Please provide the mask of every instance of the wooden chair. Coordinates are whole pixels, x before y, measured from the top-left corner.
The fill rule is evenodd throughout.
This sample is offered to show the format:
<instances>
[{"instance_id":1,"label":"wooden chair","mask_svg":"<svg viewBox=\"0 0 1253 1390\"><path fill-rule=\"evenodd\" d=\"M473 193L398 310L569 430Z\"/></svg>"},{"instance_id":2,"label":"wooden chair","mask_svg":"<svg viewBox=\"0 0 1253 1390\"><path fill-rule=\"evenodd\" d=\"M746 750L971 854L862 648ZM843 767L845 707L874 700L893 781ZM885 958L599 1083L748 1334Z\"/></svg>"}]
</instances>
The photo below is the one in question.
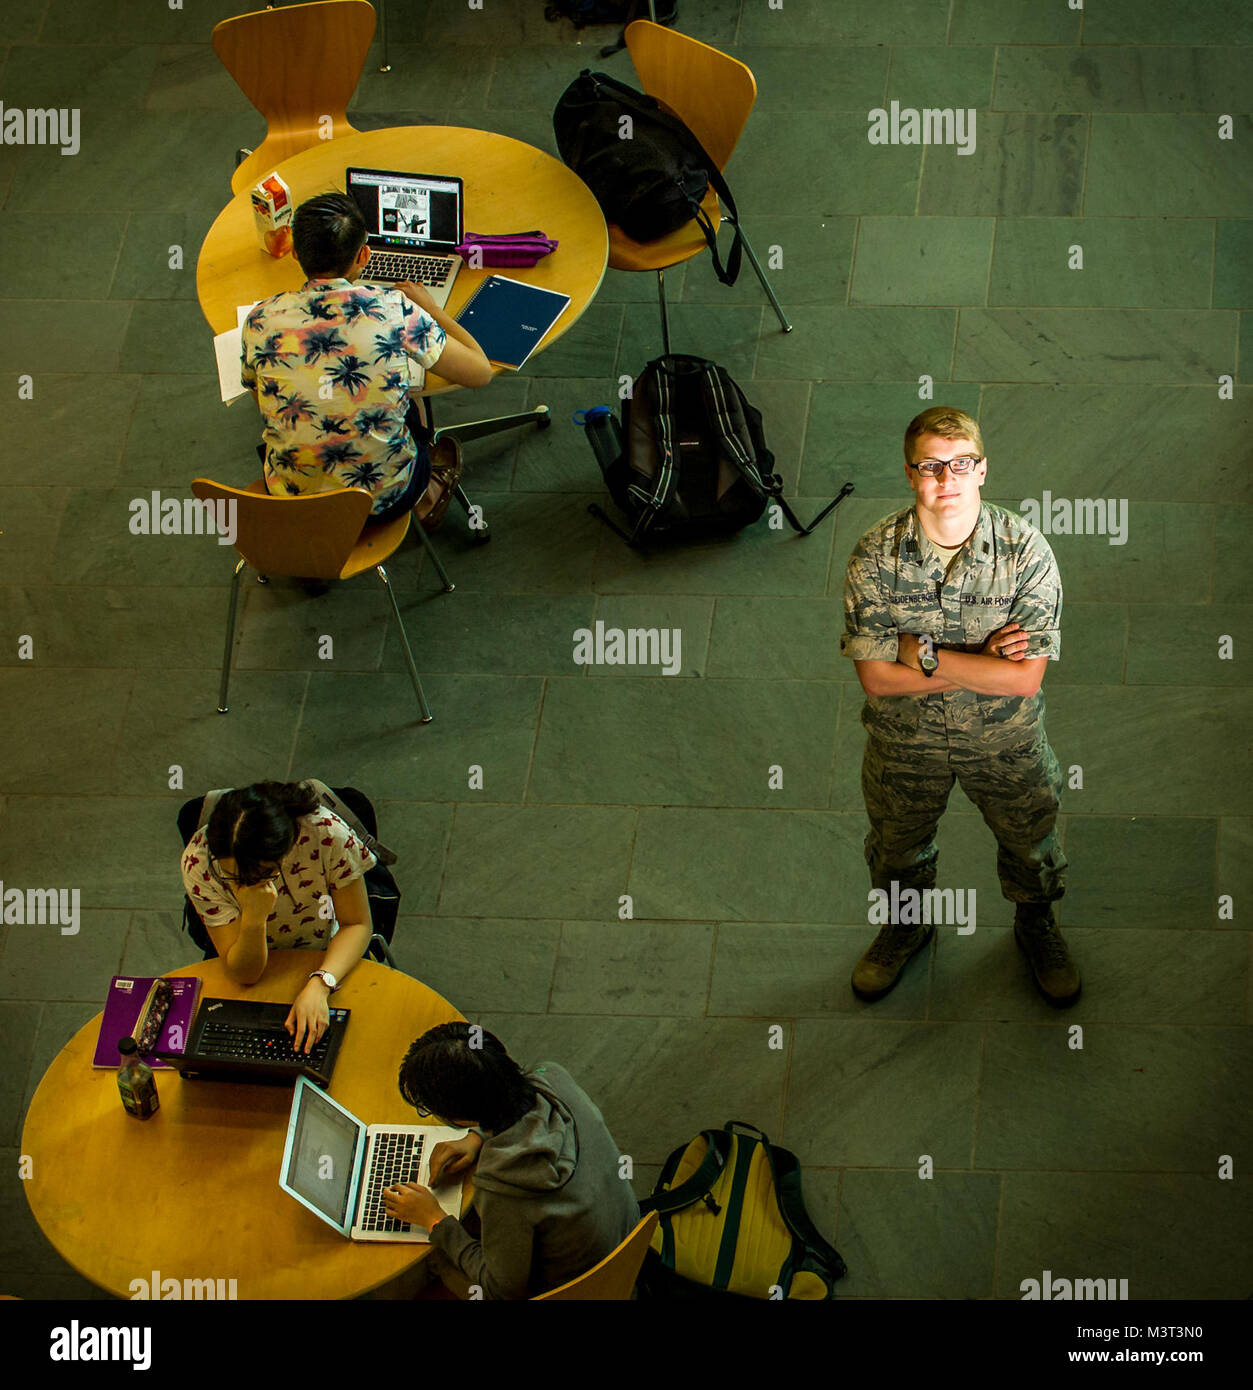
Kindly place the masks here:
<instances>
[{"instance_id":1,"label":"wooden chair","mask_svg":"<svg viewBox=\"0 0 1253 1390\"><path fill-rule=\"evenodd\" d=\"M552 1290L536 1296L531 1301L589 1300L612 1301L629 1300L659 1220L657 1212L652 1212L643 1218L620 1245L586 1273Z\"/></svg>"},{"instance_id":2,"label":"wooden chair","mask_svg":"<svg viewBox=\"0 0 1253 1390\"><path fill-rule=\"evenodd\" d=\"M345 112L362 72L375 28L375 11L367 0L314 0L303 3L249 13L222 20L212 31L213 48L233 79L267 122L266 138L255 151L243 151L230 183L234 194L252 186L287 158L319 142L326 117L333 121L333 139L355 131Z\"/></svg>"},{"instance_id":3,"label":"wooden chair","mask_svg":"<svg viewBox=\"0 0 1253 1390\"><path fill-rule=\"evenodd\" d=\"M626 28L626 44L642 89L687 124L721 172L725 170L754 105L757 85L749 67L706 44L647 20L637 20ZM696 219L666 237L647 243L634 242L618 226L609 225L609 265L618 270L657 272L664 350L671 353L663 272L707 250L707 242ZM748 257L785 332L792 330L740 223L738 227ZM722 220L736 225L722 209L711 186L702 204L716 232Z\"/></svg>"},{"instance_id":4,"label":"wooden chair","mask_svg":"<svg viewBox=\"0 0 1253 1390\"><path fill-rule=\"evenodd\" d=\"M233 505L236 530L235 548L241 557L233 573L218 712L225 715L236 622L240 576L248 565L257 570L262 583L271 574L310 579L348 579L371 567L376 569L388 593L424 724L433 719L427 704L395 595L383 564L399 546L409 529L412 511L390 522L366 526L373 499L369 492L357 487L293 497L270 496L262 479L241 490L198 477L191 485L193 495L205 503ZM455 589L421 525L416 532L433 561L447 594Z\"/></svg>"}]
</instances>

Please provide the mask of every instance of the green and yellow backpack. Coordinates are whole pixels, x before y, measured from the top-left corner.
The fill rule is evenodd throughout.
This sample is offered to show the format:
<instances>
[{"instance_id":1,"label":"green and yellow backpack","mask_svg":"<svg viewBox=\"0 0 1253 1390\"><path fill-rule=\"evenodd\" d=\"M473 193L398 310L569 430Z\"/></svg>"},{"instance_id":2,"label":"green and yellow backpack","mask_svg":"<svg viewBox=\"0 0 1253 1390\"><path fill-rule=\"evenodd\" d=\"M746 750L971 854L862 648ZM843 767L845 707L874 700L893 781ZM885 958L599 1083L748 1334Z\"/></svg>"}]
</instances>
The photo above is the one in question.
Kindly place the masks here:
<instances>
[{"instance_id":1,"label":"green and yellow backpack","mask_svg":"<svg viewBox=\"0 0 1253 1390\"><path fill-rule=\"evenodd\" d=\"M760 1128L732 1120L720 1130L707 1130L669 1155L652 1194L639 1202L641 1216L655 1210L661 1217L639 1282L642 1296L658 1298L694 1298L721 1294L767 1300L832 1300L835 1283L848 1271L842 1257L817 1231L803 1204L799 1161L792 1152L772 1144Z\"/></svg>"}]
</instances>

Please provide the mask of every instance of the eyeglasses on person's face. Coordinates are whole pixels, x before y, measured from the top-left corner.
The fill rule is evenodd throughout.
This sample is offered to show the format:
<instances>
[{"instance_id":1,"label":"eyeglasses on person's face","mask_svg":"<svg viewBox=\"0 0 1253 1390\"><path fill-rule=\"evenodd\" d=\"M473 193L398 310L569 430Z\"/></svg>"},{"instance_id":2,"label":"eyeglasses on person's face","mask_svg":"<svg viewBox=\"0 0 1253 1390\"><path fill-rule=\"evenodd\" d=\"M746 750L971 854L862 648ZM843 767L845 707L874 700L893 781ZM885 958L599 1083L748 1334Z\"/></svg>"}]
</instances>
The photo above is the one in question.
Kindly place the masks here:
<instances>
[{"instance_id":1,"label":"eyeglasses on person's face","mask_svg":"<svg viewBox=\"0 0 1253 1390\"><path fill-rule=\"evenodd\" d=\"M928 477L937 477L941 475L946 465L955 476L962 476L968 473L983 460L981 456L960 456L950 460L924 459L910 465L919 473Z\"/></svg>"},{"instance_id":2,"label":"eyeglasses on person's face","mask_svg":"<svg viewBox=\"0 0 1253 1390\"><path fill-rule=\"evenodd\" d=\"M268 869L262 869L257 877L244 878L233 872L227 871L223 866L223 861L218 861L218 873L221 880L228 885L247 887L259 886L272 882L280 876L281 871L280 866L275 865Z\"/></svg>"}]
</instances>

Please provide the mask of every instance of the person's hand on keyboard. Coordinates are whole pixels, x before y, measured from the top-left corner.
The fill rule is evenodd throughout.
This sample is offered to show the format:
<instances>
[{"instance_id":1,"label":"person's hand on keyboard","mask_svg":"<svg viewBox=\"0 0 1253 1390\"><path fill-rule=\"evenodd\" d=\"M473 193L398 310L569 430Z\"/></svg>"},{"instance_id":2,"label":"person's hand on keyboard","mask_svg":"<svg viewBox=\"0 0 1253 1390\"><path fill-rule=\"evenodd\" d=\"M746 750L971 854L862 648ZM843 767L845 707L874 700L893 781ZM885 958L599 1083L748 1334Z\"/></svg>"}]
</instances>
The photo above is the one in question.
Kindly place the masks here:
<instances>
[{"instance_id":1,"label":"person's hand on keyboard","mask_svg":"<svg viewBox=\"0 0 1253 1390\"><path fill-rule=\"evenodd\" d=\"M384 1204L388 1217L430 1230L432 1226L447 1214L429 1189L417 1183L410 1182L384 1189Z\"/></svg>"},{"instance_id":2,"label":"person's hand on keyboard","mask_svg":"<svg viewBox=\"0 0 1253 1390\"><path fill-rule=\"evenodd\" d=\"M293 1047L298 1051L310 1052L329 1027L328 989L320 979L310 979L293 1003L284 1025L293 1039Z\"/></svg>"},{"instance_id":3,"label":"person's hand on keyboard","mask_svg":"<svg viewBox=\"0 0 1253 1390\"><path fill-rule=\"evenodd\" d=\"M413 302L432 316L438 307L430 291L425 286L407 281L397 281L394 286Z\"/></svg>"},{"instance_id":4,"label":"person's hand on keyboard","mask_svg":"<svg viewBox=\"0 0 1253 1390\"><path fill-rule=\"evenodd\" d=\"M430 1179L432 1187L460 1178L474 1167L483 1144L483 1139L477 1133L471 1132L460 1140L439 1142L431 1151L430 1168Z\"/></svg>"}]
</instances>

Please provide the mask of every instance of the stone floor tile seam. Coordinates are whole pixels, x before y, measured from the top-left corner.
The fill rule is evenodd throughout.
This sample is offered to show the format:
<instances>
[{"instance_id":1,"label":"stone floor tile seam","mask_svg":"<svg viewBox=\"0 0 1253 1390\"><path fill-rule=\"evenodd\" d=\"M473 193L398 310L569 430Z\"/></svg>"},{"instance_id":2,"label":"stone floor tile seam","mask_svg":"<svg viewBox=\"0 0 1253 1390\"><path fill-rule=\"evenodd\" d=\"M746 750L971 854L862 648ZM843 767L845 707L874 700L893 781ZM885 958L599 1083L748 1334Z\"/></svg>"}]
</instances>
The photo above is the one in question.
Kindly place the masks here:
<instances>
[{"instance_id":1,"label":"stone floor tile seam","mask_svg":"<svg viewBox=\"0 0 1253 1390\"><path fill-rule=\"evenodd\" d=\"M445 916L451 917L464 916L464 914L445 914L440 912L440 907L451 856L451 848L456 829L457 813L460 806L467 803L452 803L452 814L444 831L444 838L438 875L438 883L434 907L430 913L421 915L434 917ZM490 918L472 918L471 920L493 920ZM538 916L533 921L546 920Z\"/></svg>"},{"instance_id":2,"label":"stone floor tile seam","mask_svg":"<svg viewBox=\"0 0 1253 1390\"><path fill-rule=\"evenodd\" d=\"M537 750L543 727L543 714L545 709L550 677L544 674L541 678L541 687L539 704L537 712L521 799L521 805L550 805L555 803L533 802L530 794Z\"/></svg>"},{"instance_id":3,"label":"stone floor tile seam","mask_svg":"<svg viewBox=\"0 0 1253 1390\"><path fill-rule=\"evenodd\" d=\"M558 925L558 935L553 954L549 985L542 1014L547 1016L553 1013L552 1003L554 994L558 970L565 938L565 920L559 920Z\"/></svg>"},{"instance_id":4,"label":"stone floor tile seam","mask_svg":"<svg viewBox=\"0 0 1253 1390\"><path fill-rule=\"evenodd\" d=\"M781 336L786 336L774 315L773 310L766 304L759 309L759 319L757 332L755 336L753 358L748 376L748 380L756 380L758 376L757 368L764 336L767 330L766 317L767 313L771 315L772 325L770 331ZM763 286L760 293L765 294Z\"/></svg>"},{"instance_id":5,"label":"stone floor tile seam","mask_svg":"<svg viewBox=\"0 0 1253 1390\"><path fill-rule=\"evenodd\" d=\"M1249 931L1249 967L1246 973L1246 988L1245 1019L1246 1025L1253 1024L1253 931Z\"/></svg>"},{"instance_id":6,"label":"stone floor tile seam","mask_svg":"<svg viewBox=\"0 0 1253 1390\"><path fill-rule=\"evenodd\" d=\"M992 1281L992 1298L999 1286L1002 1246L1005 1233L1005 1217L1006 1185L1003 1170L992 1170L997 1178L998 1196L993 1242Z\"/></svg>"},{"instance_id":7,"label":"stone floor tile seam","mask_svg":"<svg viewBox=\"0 0 1253 1390\"><path fill-rule=\"evenodd\" d=\"M720 922L714 921L710 940L710 946L704 994L699 1016L703 1021L715 1016L710 1013L710 1006L712 998L712 985L714 977L717 953ZM784 1094L786 1096L786 1073ZM787 1068L790 1068L790 1056Z\"/></svg>"},{"instance_id":8,"label":"stone floor tile seam","mask_svg":"<svg viewBox=\"0 0 1253 1390\"><path fill-rule=\"evenodd\" d=\"M978 1142L979 1121L982 1101L982 1088L987 1056L989 1021L985 1020L980 1033L979 1059L976 1073L974 1093L974 1107L971 1124L971 1138L969 1167L973 1170ZM928 1003L931 996L928 991Z\"/></svg>"},{"instance_id":9,"label":"stone floor tile seam","mask_svg":"<svg viewBox=\"0 0 1253 1390\"><path fill-rule=\"evenodd\" d=\"M633 812L630 840L627 853L625 874L622 883L624 893L629 893L639 829L640 813L640 807L633 806L629 809ZM661 921L684 920L689 919L666 919L632 918L636 921ZM632 900L632 909L634 904Z\"/></svg>"},{"instance_id":10,"label":"stone floor tile seam","mask_svg":"<svg viewBox=\"0 0 1253 1390\"><path fill-rule=\"evenodd\" d=\"M779 1107L779 1116L780 1132L786 1132L788 1104L790 1099L791 1076L796 1038L796 1029L795 1022L787 1022L787 1047L784 1062L784 1074L780 1090ZM712 978L712 963L715 956L711 955L711 980ZM718 931L715 927L715 938Z\"/></svg>"},{"instance_id":11,"label":"stone floor tile seam","mask_svg":"<svg viewBox=\"0 0 1253 1390\"><path fill-rule=\"evenodd\" d=\"M290 748L286 768L286 777L290 779L293 770L299 738L303 725L312 678L312 672L305 673L299 708L293 725Z\"/></svg>"},{"instance_id":12,"label":"stone floor tile seam","mask_svg":"<svg viewBox=\"0 0 1253 1390\"><path fill-rule=\"evenodd\" d=\"M954 313L954 322L947 376L950 384L957 384L954 375L957 360L958 346L961 328L962 307L958 306ZM974 383L982 393L983 383ZM971 383L959 383L965 385Z\"/></svg>"}]
</instances>

